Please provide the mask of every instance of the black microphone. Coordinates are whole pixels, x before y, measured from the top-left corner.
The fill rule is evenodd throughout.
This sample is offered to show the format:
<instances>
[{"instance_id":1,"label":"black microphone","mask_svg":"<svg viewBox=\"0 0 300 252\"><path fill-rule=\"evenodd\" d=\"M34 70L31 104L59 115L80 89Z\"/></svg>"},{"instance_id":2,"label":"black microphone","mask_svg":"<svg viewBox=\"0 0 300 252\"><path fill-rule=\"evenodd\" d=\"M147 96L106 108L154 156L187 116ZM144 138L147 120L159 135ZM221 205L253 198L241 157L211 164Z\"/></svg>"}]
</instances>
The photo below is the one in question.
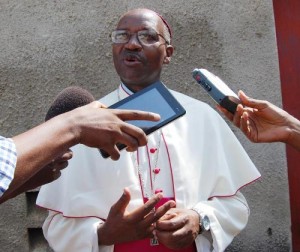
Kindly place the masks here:
<instances>
[{"instance_id":1,"label":"black microphone","mask_svg":"<svg viewBox=\"0 0 300 252\"><path fill-rule=\"evenodd\" d=\"M77 86L71 86L67 88L66 88L59 93L54 100L49 109L45 117L45 121L49 120L54 117L61 114L65 113L77 108L88 104L94 101L95 101L95 99L91 93L90 93L86 90ZM103 157L106 158L110 156L107 152L101 149L98 149ZM127 146L124 144L117 143L117 147L121 150Z\"/></svg>"},{"instance_id":2,"label":"black microphone","mask_svg":"<svg viewBox=\"0 0 300 252\"><path fill-rule=\"evenodd\" d=\"M45 121L49 120L54 117L59 115L70 111L77 108L88 104L94 101L95 101L95 99L91 93L90 93L86 90L80 87L76 86L72 86L66 88L59 93L54 100L49 109L45 117ZM103 150L99 149L98 149L103 156L108 157L109 157L109 154Z\"/></svg>"},{"instance_id":3,"label":"black microphone","mask_svg":"<svg viewBox=\"0 0 300 252\"><path fill-rule=\"evenodd\" d=\"M77 108L88 104L94 101L95 101L95 99L91 93L84 89L80 87L76 86L70 86L61 91L56 97L50 107L45 117L45 121L46 121L56 116L70 111Z\"/></svg>"}]
</instances>

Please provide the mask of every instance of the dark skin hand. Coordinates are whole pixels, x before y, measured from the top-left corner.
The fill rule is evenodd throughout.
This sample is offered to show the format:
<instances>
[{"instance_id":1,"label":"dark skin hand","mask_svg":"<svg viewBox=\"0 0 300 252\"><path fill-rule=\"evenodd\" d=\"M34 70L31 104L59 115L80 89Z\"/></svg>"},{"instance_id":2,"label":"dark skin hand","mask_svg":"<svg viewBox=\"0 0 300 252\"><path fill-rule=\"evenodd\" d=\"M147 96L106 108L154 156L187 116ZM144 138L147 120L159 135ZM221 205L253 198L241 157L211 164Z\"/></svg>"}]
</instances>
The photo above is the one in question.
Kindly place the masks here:
<instances>
[{"instance_id":1,"label":"dark skin hand","mask_svg":"<svg viewBox=\"0 0 300 252\"><path fill-rule=\"evenodd\" d=\"M73 153L70 149L66 153L52 161L52 162L40 169L31 179L27 181L20 187L11 194L10 193L9 197L14 197L26 191L32 190L38 187L51 182L57 179L61 176L61 170L65 169L68 165L68 160L69 160L73 157ZM0 202L0 203L4 202L7 198L6 194L5 196L1 197Z\"/></svg>"},{"instance_id":2,"label":"dark skin hand","mask_svg":"<svg viewBox=\"0 0 300 252\"><path fill-rule=\"evenodd\" d=\"M167 247L171 249L181 249L185 248L189 246L193 243L197 236L199 232L199 215L195 211L187 209L172 208L159 220L156 223L156 228L154 234L160 243L164 244Z\"/></svg>"},{"instance_id":3,"label":"dark skin hand","mask_svg":"<svg viewBox=\"0 0 300 252\"><path fill-rule=\"evenodd\" d=\"M155 195L148 201L142 206L138 208L131 212L128 212L126 209L130 201L130 192L126 187L123 194L117 202L112 206L108 215L107 219L104 224L100 224L98 228L98 239L99 245L109 245L132 241L139 240L149 237L149 238L153 237L153 231L155 228L154 223L166 213L166 212L177 204L173 201L168 201L163 205L158 208L155 212L153 211L154 207L160 200L164 196L160 193Z\"/></svg>"},{"instance_id":4,"label":"dark skin hand","mask_svg":"<svg viewBox=\"0 0 300 252\"><path fill-rule=\"evenodd\" d=\"M50 120L14 137L13 138L18 154L18 158L13 180L5 192L0 199L0 204L11 198L16 196L21 193L57 179L60 175L60 170L67 166L67 162L72 156L68 151L69 148L80 143L90 147L94 147L102 149L109 153L112 160L117 160L120 156L120 152L116 145L118 143L124 143L127 147L127 151L134 151L140 146L146 145L147 138L143 130L123 121L138 120L146 120L157 121L160 119L159 115L153 113L134 110L115 110L105 109L103 104L96 101L55 117ZM55 164L52 160L56 160ZM56 166L56 170L53 170Z\"/></svg>"},{"instance_id":5,"label":"dark skin hand","mask_svg":"<svg viewBox=\"0 0 300 252\"><path fill-rule=\"evenodd\" d=\"M238 105L237 109L234 115L229 112L225 109L217 105L218 110L222 112L229 120L233 122L236 127L240 128L243 133L247 136L249 140L256 143L265 142L284 142L290 144L300 151L300 143L295 139L299 139L297 132L299 132L299 121L280 108L267 101L257 100L246 96L244 92L239 91L239 97L242 102L243 103Z\"/></svg>"},{"instance_id":6,"label":"dark skin hand","mask_svg":"<svg viewBox=\"0 0 300 252\"><path fill-rule=\"evenodd\" d=\"M68 165L68 160L70 160L73 156L73 152L69 149L66 153L54 160L43 168L37 173L32 177L32 180L28 181L23 185L26 186L26 191L31 190L38 187L51 182L57 179L61 176L61 170L65 169Z\"/></svg>"}]
</instances>

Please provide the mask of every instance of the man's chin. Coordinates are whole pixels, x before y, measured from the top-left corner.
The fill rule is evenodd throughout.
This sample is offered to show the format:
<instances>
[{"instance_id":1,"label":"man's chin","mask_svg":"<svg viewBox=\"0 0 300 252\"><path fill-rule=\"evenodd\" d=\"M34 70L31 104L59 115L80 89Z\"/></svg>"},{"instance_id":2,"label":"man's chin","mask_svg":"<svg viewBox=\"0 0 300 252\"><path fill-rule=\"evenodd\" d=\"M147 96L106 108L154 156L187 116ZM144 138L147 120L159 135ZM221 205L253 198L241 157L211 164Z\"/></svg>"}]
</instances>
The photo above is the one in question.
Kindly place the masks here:
<instances>
[{"instance_id":1,"label":"man's chin","mask_svg":"<svg viewBox=\"0 0 300 252\"><path fill-rule=\"evenodd\" d=\"M136 92L150 85L151 84L146 84L140 79L135 79L131 78L125 79L127 78L122 79L121 77L122 84L123 82L126 86L126 87L130 89L131 91Z\"/></svg>"}]
</instances>

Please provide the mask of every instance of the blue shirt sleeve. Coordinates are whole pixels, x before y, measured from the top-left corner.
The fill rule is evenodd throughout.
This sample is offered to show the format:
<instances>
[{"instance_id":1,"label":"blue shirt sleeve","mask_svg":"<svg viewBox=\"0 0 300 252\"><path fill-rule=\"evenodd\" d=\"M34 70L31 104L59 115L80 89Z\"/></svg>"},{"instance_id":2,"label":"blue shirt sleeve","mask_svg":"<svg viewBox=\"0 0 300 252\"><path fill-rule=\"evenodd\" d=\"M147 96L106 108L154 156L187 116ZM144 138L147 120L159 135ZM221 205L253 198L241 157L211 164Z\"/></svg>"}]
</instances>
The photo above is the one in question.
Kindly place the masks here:
<instances>
[{"instance_id":1,"label":"blue shirt sleeve","mask_svg":"<svg viewBox=\"0 0 300 252\"><path fill-rule=\"evenodd\" d=\"M0 198L3 194L8 188L10 184L14 177L15 167L16 169L17 156L16 147L12 139L8 138L3 138L5 137L0 136Z\"/></svg>"}]
</instances>

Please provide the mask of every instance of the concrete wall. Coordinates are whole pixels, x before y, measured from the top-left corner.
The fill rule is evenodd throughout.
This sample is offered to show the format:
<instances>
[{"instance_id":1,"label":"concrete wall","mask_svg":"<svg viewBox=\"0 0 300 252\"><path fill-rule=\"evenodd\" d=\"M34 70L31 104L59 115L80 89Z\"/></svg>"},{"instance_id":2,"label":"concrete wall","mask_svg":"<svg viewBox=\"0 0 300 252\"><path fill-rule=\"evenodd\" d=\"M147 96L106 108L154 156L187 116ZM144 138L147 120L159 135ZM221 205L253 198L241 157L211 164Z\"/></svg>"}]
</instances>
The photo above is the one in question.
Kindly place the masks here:
<instances>
[{"instance_id":1,"label":"concrete wall","mask_svg":"<svg viewBox=\"0 0 300 252\"><path fill-rule=\"evenodd\" d=\"M26 130L42 122L48 107L58 92L69 85L78 85L90 90L95 97L99 97L114 89L119 82L112 65L109 33L114 27L119 16L126 10L138 7L147 7L162 13L173 27L176 51L171 64L164 70L163 81L171 88L206 102L214 106L212 101L194 81L191 76L191 71L196 67L204 67L218 75L235 91L242 89L251 96L268 100L281 106L281 96L272 1L246 0L198 0L182 1L178 0L152 1L104 1L88 0L84 1L2 0L0 6L0 104L1 110L0 123L1 135L11 136ZM251 215L248 226L233 242L227 251L290 251L290 219L285 149L283 144L252 144L237 130L231 126L262 174L262 179L242 190L245 195L251 208ZM0 206L0 245L2 251L51 251L44 243L40 228L43 218L44 212L33 207L36 192L29 192Z\"/></svg>"}]
</instances>

